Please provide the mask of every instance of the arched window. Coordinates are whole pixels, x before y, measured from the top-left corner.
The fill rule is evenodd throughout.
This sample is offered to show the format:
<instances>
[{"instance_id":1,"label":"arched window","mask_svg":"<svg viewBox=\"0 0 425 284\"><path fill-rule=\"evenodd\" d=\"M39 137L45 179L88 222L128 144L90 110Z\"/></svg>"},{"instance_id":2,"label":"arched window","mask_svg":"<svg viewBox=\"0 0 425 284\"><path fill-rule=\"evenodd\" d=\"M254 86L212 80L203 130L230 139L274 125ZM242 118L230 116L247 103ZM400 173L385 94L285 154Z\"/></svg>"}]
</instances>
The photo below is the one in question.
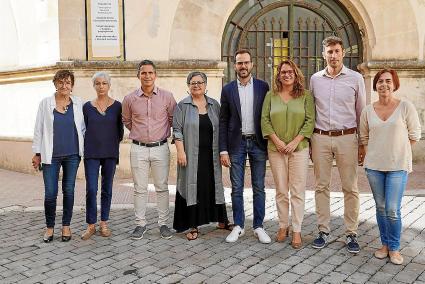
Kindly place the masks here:
<instances>
[{"instance_id":1,"label":"arched window","mask_svg":"<svg viewBox=\"0 0 425 284\"><path fill-rule=\"evenodd\" d=\"M347 10L337 0L243 0L234 10L228 20L222 40L222 60L228 63L225 72L225 83L235 79L235 73L233 69L233 58L235 51L241 48L248 48L252 54L254 65L253 72L257 78L263 79L270 84L275 73L275 68L283 58L292 58L302 70L308 84L310 76L314 73L324 68L324 60L322 56L322 40L329 35L337 35L343 39L346 52L344 63L347 67L356 70L358 64L362 62L362 44L359 29Z\"/></svg>"}]
</instances>

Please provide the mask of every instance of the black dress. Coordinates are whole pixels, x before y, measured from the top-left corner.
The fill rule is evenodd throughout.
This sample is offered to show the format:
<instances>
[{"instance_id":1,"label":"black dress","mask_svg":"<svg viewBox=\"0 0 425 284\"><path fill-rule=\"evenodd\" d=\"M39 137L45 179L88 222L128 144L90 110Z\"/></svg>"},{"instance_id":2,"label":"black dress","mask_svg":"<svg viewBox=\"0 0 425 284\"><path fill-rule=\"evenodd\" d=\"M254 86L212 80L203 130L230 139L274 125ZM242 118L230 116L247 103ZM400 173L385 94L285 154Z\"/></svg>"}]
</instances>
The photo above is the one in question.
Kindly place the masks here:
<instances>
[{"instance_id":1,"label":"black dress","mask_svg":"<svg viewBox=\"0 0 425 284\"><path fill-rule=\"evenodd\" d=\"M199 114L199 150L197 176L197 204L191 206L187 206L186 200L176 191L174 219L173 228L178 232L182 232L190 228L195 228L201 225L207 224L211 222L228 223L227 213L225 204L215 204L215 185L214 178L213 155L212 145L213 139L213 128L210 120L207 114Z\"/></svg>"}]
</instances>

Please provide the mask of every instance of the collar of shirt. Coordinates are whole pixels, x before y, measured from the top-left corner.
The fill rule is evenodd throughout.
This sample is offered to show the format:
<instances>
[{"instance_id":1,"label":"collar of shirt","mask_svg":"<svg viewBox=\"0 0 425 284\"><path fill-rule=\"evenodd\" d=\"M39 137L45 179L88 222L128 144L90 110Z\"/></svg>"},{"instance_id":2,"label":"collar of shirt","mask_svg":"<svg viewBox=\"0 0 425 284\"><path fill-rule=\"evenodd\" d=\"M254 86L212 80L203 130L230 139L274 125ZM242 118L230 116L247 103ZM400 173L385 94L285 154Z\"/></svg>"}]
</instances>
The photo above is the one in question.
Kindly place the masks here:
<instances>
[{"instance_id":1,"label":"collar of shirt","mask_svg":"<svg viewBox=\"0 0 425 284\"><path fill-rule=\"evenodd\" d=\"M140 97L142 96L146 96L141 87L138 89L137 90L136 95ZM157 95L159 92L159 90L157 86L155 86L154 85L153 94Z\"/></svg>"},{"instance_id":2,"label":"collar of shirt","mask_svg":"<svg viewBox=\"0 0 425 284\"><path fill-rule=\"evenodd\" d=\"M338 77L338 76L347 74L348 73L348 69L344 64L342 68L340 71L334 78ZM332 77L328 72L327 68L326 68L322 70L322 74L320 75L325 76L331 78L332 78Z\"/></svg>"},{"instance_id":3,"label":"collar of shirt","mask_svg":"<svg viewBox=\"0 0 425 284\"><path fill-rule=\"evenodd\" d=\"M251 84L253 84L253 77L252 74L250 79L245 85L241 83L241 82L238 77L238 80L237 78L238 87L246 87Z\"/></svg>"},{"instance_id":4,"label":"collar of shirt","mask_svg":"<svg viewBox=\"0 0 425 284\"><path fill-rule=\"evenodd\" d=\"M188 96L182 100L182 103L187 104L191 104L195 106L193 102L193 97L190 95ZM213 103L212 99L206 95L204 95L206 99L206 101L208 105L212 105Z\"/></svg>"}]
</instances>

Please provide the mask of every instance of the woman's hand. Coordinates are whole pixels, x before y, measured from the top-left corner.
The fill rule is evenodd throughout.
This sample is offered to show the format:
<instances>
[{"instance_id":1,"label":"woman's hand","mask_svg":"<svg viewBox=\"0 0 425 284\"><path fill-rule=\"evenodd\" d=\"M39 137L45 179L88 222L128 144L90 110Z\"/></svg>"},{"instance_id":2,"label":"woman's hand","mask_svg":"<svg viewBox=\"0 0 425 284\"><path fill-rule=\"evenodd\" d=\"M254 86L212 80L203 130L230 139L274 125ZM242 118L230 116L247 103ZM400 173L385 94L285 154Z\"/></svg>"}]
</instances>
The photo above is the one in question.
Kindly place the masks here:
<instances>
[{"instance_id":1,"label":"woman's hand","mask_svg":"<svg viewBox=\"0 0 425 284\"><path fill-rule=\"evenodd\" d=\"M281 140L280 140L276 134L271 134L270 136L269 134L269 139L271 139L271 140L275 146L279 153L284 153L284 148L285 150L286 144Z\"/></svg>"},{"instance_id":2,"label":"woman's hand","mask_svg":"<svg viewBox=\"0 0 425 284\"><path fill-rule=\"evenodd\" d=\"M180 166L185 167L187 165L187 161L185 151L183 150L179 151L177 151L177 164Z\"/></svg>"},{"instance_id":3,"label":"woman's hand","mask_svg":"<svg viewBox=\"0 0 425 284\"><path fill-rule=\"evenodd\" d=\"M32 167L33 165L34 169L39 170L39 169L41 162L41 156L35 155L34 155L32 159Z\"/></svg>"},{"instance_id":4,"label":"woman's hand","mask_svg":"<svg viewBox=\"0 0 425 284\"><path fill-rule=\"evenodd\" d=\"M288 143L284 149L284 153L287 154L293 153L296 149L299 144L304 138L303 136L299 135L292 140L292 141Z\"/></svg>"}]
</instances>

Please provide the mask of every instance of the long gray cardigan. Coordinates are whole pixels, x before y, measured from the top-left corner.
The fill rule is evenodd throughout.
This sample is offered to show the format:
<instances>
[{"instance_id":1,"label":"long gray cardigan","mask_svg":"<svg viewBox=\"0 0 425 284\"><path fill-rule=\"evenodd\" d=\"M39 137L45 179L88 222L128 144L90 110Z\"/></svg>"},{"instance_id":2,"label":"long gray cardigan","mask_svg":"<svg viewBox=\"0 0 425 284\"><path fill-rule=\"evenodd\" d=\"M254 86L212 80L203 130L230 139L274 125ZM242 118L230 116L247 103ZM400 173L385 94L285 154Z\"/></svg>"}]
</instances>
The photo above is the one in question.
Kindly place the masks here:
<instances>
[{"instance_id":1,"label":"long gray cardigan","mask_svg":"<svg viewBox=\"0 0 425 284\"><path fill-rule=\"evenodd\" d=\"M195 205L197 202L197 176L198 162L199 140L199 114L197 106L193 104L193 100L190 95L179 102L174 110L173 123L173 139L183 141L187 162L187 167L177 166L177 183L176 187L181 196L186 200L187 206ZM224 191L222 181L222 172L218 144L218 134L220 106L217 101L205 95L207 103L207 112L213 128L213 144L212 142L215 188L215 198L216 204L224 204Z\"/></svg>"}]
</instances>

